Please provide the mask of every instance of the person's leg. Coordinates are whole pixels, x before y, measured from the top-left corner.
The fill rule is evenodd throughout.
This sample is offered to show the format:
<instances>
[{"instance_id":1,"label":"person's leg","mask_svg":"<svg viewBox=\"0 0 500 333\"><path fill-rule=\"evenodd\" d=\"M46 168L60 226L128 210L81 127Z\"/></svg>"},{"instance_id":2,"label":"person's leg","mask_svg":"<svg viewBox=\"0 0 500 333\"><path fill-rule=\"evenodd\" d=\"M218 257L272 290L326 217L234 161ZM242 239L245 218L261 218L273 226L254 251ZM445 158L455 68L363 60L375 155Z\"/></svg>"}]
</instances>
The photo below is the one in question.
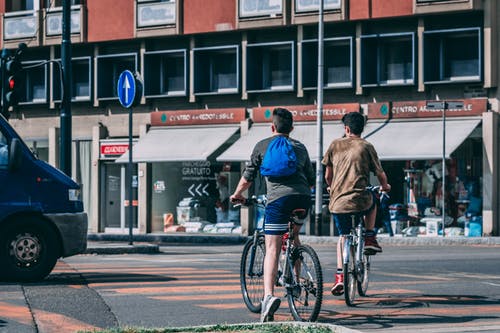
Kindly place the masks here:
<instances>
[{"instance_id":1,"label":"person's leg","mask_svg":"<svg viewBox=\"0 0 500 333\"><path fill-rule=\"evenodd\" d=\"M343 294L344 290L344 286L343 281L344 281L343 268L343 253L345 241L345 235L349 234L351 224L350 215L348 214L338 214L332 213L333 218L338 231L339 231L339 239L337 243L337 257L336 272L334 277L335 281L331 291L334 296L338 296Z\"/></svg>"},{"instance_id":2,"label":"person's leg","mask_svg":"<svg viewBox=\"0 0 500 333\"><path fill-rule=\"evenodd\" d=\"M279 255L281 248L281 235L265 235L266 253L264 260L264 294L274 296L274 288L276 277L277 272Z\"/></svg>"},{"instance_id":3,"label":"person's leg","mask_svg":"<svg viewBox=\"0 0 500 333\"><path fill-rule=\"evenodd\" d=\"M371 209L368 211L366 213L364 221L365 221L365 230L366 228L365 235L365 254L369 255L374 254L378 252L382 252L382 249L378 243L376 238L376 234L374 230L377 211L377 206L373 205Z\"/></svg>"}]
</instances>

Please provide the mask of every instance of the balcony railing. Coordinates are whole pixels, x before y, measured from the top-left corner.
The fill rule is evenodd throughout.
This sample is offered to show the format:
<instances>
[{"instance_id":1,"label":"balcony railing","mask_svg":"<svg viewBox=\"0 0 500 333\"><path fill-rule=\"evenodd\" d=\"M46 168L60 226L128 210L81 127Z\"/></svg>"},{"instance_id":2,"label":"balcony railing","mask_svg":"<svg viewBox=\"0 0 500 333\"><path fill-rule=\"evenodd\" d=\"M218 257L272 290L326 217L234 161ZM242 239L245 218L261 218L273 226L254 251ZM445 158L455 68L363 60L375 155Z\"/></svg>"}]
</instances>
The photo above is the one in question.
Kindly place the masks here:
<instances>
[{"instance_id":1,"label":"balcony railing","mask_svg":"<svg viewBox=\"0 0 500 333\"><path fill-rule=\"evenodd\" d=\"M46 36L53 36L62 35L62 7L56 7L47 10L46 15ZM82 20L81 10L81 6L71 6L71 33L74 34L81 33L82 29L82 25L81 18Z\"/></svg>"},{"instance_id":2,"label":"balcony railing","mask_svg":"<svg viewBox=\"0 0 500 333\"><path fill-rule=\"evenodd\" d=\"M176 24L176 1L171 1L167 2L137 2L137 27L140 28L156 26L171 25Z\"/></svg>"},{"instance_id":3,"label":"balcony railing","mask_svg":"<svg viewBox=\"0 0 500 333\"><path fill-rule=\"evenodd\" d=\"M20 39L33 38L37 37L37 35L39 24L39 16L37 11L29 10L31 11L18 11L4 14L4 20L3 39L6 40Z\"/></svg>"}]
</instances>

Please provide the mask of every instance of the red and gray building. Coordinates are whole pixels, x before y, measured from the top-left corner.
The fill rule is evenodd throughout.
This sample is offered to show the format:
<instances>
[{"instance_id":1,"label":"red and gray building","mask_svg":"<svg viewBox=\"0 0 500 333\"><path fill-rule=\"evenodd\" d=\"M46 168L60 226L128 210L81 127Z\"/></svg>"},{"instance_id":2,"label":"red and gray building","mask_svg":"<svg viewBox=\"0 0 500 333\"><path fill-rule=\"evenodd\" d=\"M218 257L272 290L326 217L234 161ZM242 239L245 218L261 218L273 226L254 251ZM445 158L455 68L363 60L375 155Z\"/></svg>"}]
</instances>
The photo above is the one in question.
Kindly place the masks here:
<instances>
[{"instance_id":1,"label":"red and gray building","mask_svg":"<svg viewBox=\"0 0 500 333\"><path fill-rule=\"evenodd\" d=\"M269 134L269 112L276 106L287 106L294 112L296 123L293 135L305 143L313 159L317 153L315 120L316 116L318 45L318 0L71 0L72 70L73 176L81 185L92 233L125 233L128 229L126 169L128 142L128 111L119 104L116 87L119 75L126 70L140 73L144 81L144 94L139 105L133 108L134 158L134 184L137 233L162 233L180 224L190 231L247 233L253 212L231 208L225 200L235 187L254 143ZM442 111L428 109L425 102L435 100L461 102L462 108L446 110L446 210L457 226L466 212L482 218L482 234L498 236L500 232L498 83L499 75L498 61L500 4L494 0L324 0L324 152L330 140L342 135L341 116L350 111L362 111L368 118L365 134L374 132L368 139L374 144L393 185L392 200L408 207L411 214L423 216L441 205ZM25 69L21 77L20 103L11 114L10 121L40 158L58 166L60 121L61 85L59 61L61 57L62 0L0 0L2 48L15 49L21 41L29 45L22 58ZM261 183L257 182L251 192L262 193Z\"/></svg>"}]
</instances>

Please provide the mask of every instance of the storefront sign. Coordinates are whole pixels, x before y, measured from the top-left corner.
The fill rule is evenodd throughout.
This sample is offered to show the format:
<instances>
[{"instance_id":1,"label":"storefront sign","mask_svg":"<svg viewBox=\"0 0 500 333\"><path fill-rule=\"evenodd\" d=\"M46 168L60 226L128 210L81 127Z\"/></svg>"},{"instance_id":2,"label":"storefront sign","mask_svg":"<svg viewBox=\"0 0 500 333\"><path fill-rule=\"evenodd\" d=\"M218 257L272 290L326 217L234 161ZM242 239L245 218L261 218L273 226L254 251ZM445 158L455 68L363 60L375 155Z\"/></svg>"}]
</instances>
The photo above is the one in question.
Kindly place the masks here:
<instances>
[{"instance_id":1,"label":"storefront sign","mask_svg":"<svg viewBox=\"0 0 500 333\"><path fill-rule=\"evenodd\" d=\"M245 119L245 108L229 108L227 109L217 109L189 110L167 111L159 111L151 113L151 126L193 125L216 124L224 124L239 123Z\"/></svg>"},{"instance_id":2,"label":"storefront sign","mask_svg":"<svg viewBox=\"0 0 500 333\"><path fill-rule=\"evenodd\" d=\"M359 103L347 103L345 104L329 104L323 105L323 120L327 121L330 120L340 120L346 114L350 112L360 112L360 107ZM317 106L313 105L301 105L297 106L286 106L286 108L292 112L295 122L302 121L316 121L317 117ZM268 122L272 120L272 112L276 105L271 107L265 107L253 108L253 114L252 119L256 122Z\"/></svg>"},{"instance_id":3,"label":"storefront sign","mask_svg":"<svg viewBox=\"0 0 500 333\"><path fill-rule=\"evenodd\" d=\"M426 107L427 101L410 101L406 102L368 103L368 119L387 119L389 110L391 110L393 118L418 118L441 117L443 110L441 109L435 109L431 110ZM481 116L482 113L487 111L487 99L481 98L483 99L476 99L454 100L455 101L463 103L463 108L457 109L450 108L446 110L446 116L452 117L465 116Z\"/></svg>"},{"instance_id":4,"label":"storefront sign","mask_svg":"<svg viewBox=\"0 0 500 333\"><path fill-rule=\"evenodd\" d=\"M120 156L127 152L129 147L128 142L127 144L109 143L101 143L100 148L101 159L102 158L118 157Z\"/></svg>"}]
</instances>

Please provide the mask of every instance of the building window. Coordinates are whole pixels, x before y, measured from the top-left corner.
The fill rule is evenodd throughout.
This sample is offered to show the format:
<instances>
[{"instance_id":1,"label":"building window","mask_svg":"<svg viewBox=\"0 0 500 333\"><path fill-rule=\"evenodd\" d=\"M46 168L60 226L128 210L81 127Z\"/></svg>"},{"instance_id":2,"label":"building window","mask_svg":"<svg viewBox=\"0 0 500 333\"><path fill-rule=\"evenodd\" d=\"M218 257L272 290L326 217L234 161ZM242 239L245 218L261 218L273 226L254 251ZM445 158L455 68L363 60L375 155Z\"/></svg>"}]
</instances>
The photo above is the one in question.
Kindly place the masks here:
<instances>
[{"instance_id":1,"label":"building window","mask_svg":"<svg viewBox=\"0 0 500 333\"><path fill-rule=\"evenodd\" d=\"M6 0L5 4L6 8L6 12L27 11L39 10L39 1L31 0Z\"/></svg>"},{"instance_id":2,"label":"building window","mask_svg":"<svg viewBox=\"0 0 500 333\"><path fill-rule=\"evenodd\" d=\"M72 93L71 91L72 101L90 101L91 97L91 57L72 58ZM62 76L60 66L54 63L53 68L53 101L61 101L62 97L61 93L62 91Z\"/></svg>"},{"instance_id":3,"label":"building window","mask_svg":"<svg viewBox=\"0 0 500 333\"><path fill-rule=\"evenodd\" d=\"M294 53L293 42L278 42L276 43L267 43L251 44L247 45L247 92L272 91L289 91L294 89Z\"/></svg>"},{"instance_id":4,"label":"building window","mask_svg":"<svg viewBox=\"0 0 500 333\"><path fill-rule=\"evenodd\" d=\"M48 36L54 36L62 34L62 16L63 16L61 6L56 8L47 10L45 21L46 21L46 30L45 34ZM80 7L75 7L71 9L71 16L70 20L71 28L71 33L81 33L81 11Z\"/></svg>"},{"instance_id":5,"label":"building window","mask_svg":"<svg viewBox=\"0 0 500 333\"><path fill-rule=\"evenodd\" d=\"M432 31L424 31L424 83L463 82L476 82L482 80L482 69L481 28L469 28L465 29L459 29Z\"/></svg>"},{"instance_id":6,"label":"building window","mask_svg":"<svg viewBox=\"0 0 500 333\"><path fill-rule=\"evenodd\" d=\"M64 0L53 0L51 1L46 1L45 4L45 8L58 7L62 7ZM83 0L70 0L70 2L69 2L71 6L75 5L79 5L83 4Z\"/></svg>"},{"instance_id":7,"label":"building window","mask_svg":"<svg viewBox=\"0 0 500 333\"><path fill-rule=\"evenodd\" d=\"M217 47L201 48L197 48L193 50L194 56L194 94L210 94L233 93L237 93L239 89L239 62L238 45L232 46Z\"/></svg>"},{"instance_id":8,"label":"building window","mask_svg":"<svg viewBox=\"0 0 500 333\"><path fill-rule=\"evenodd\" d=\"M137 0L137 28L145 27L167 25L171 25L176 24L176 0Z\"/></svg>"},{"instance_id":9,"label":"building window","mask_svg":"<svg viewBox=\"0 0 500 333\"><path fill-rule=\"evenodd\" d=\"M399 34L385 34L361 36L361 86L398 85L410 85L414 83L415 72L414 68L415 64L414 33L403 33Z\"/></svg>"},{"instance_id":10,"label":"building window","mask_svg":"<svg viewBox=\"0 0 500 333\"><path fill-rule=\"evenodd\" d=\"M171 51L161 51L145 52L144 57L144 71L145 97L186 96L187 87L187 77L186 50L173 50Z\"/></svg>"},{"instance_id":11,"label":"building window","mask_svg":"<svg viewBox=\"0 0 500 333\"><path fill-rule=\"evenodd\" d=\"M298 13L315 11L319 11L320 1L321 0L295 0L295 12ZM324 0L323 7L324 10L337 10L341 8L341 0Z\"/></svg>"},{"instance_id":12,"label":"building window","mask_svg":"<svg viewBox=\"0 0 500 333\"><path fill-rule=\"evenodd\" d=\"M457 0L420 0L416 0L416 3L419 4L423 4L437 2L457 2ZM458 0L459 1L461 0ZM462 1L463 3L463 0Z\"/></svg>"},{"instance_id":13,"label":"building window","mask_svg":"<svg viewBox=\"0 0 500 333\"><path fill-rule=\"evenodd\" d=\"M97 99L105 100L116 99L118 98L117 91L117 83L120 75L124 70L128 70L133 73L137 71L137 53L129 53L127 54L101 55L96 57L97 65Z\"/></svg>"},{"instance_id":14,"label":"building window","mask_svg":"<svg viewBox=\"0 0 500 333\"><path fill-rule=\"evenodd\" d=\"M242 18L250 17L267 16L272 16L281 15L283 10L282 7L282 0L239 0L239 17Z\"/></svg>"},{"instance_id":15,"label":"building window","mask_svg":"<svg viewBox=\"0 0 500 333\"><path fill-rule=\"evenodd\" d=\"M19 104L28 104L47 103L47 81L48 83L47 74L47 63L44 61L28 61L26 62L22 62L23 66L23 70L16 75L18 78L16 84L19 88Z\"/></svg>"},{"instance_id":16,"label":"building window","mask_svg":"<svg viewBox=\"0 0 500 333\"><path fill-rule=\"evenodd\" d=\"M324 40L324 88L344 88L353 86L353 45L351 36L346 38L332 38ZM302 42L302 85L304 89L317 89L318 52L318 40L308 40Z\"/></svg>"}]
</instances>

